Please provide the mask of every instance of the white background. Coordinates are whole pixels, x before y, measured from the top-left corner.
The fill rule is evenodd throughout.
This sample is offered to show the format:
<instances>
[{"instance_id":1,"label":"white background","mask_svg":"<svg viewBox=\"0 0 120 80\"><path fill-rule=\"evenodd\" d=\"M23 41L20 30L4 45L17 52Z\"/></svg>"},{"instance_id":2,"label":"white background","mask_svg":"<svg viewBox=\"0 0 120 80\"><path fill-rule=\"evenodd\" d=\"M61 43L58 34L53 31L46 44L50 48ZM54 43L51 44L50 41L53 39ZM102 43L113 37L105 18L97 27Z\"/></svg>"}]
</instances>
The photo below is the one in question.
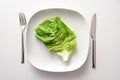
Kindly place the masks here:
<instances>
[{"instance_id":1,"label":"white background","mask_svg":"<svg viewBox=\"0 0 120 80\"><path fill-rule=\"evenodd\" d=\"M120 80L120 61L119 63L120 57L120 0L0 0L0 80ZM90 24L91 18L93 13L97 13L97 63L97 67L96 69L92 69L91 53L90 51L86 62L80 69L79 69L75 71L67 73L54 73L41 71L34 68L31 65L27 59L27 52L26 55L25 64L20 64L21 54L21 31L19 26L19 22L18 13L21 11L25 13L28 21L32 14L39 10L49 8L58 8L64 8L73 9L80 12L85 17L89 24Z\"/></svg>"}]
</instances>

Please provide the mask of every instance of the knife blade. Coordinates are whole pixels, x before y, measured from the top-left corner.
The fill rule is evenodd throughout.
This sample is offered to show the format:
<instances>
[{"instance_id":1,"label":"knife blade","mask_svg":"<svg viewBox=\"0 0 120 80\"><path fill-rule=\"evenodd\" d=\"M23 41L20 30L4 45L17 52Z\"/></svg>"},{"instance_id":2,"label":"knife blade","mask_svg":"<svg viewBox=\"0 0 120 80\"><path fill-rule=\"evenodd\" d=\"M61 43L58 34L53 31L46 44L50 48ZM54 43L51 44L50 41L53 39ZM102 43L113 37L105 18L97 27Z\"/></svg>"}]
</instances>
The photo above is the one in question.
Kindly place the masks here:
<instances>
[{"instance_id":1,"label":"knife blade","mask_svg":"<svg viewBox=\"0 0 120 80\"><path fill-rule=\"evenodd\" d=\"M91 33L90 36L91 34L91 38L95 39L96 37L96 14L94 14L92 18L91 27Z\"/></svg>"},{"instance_id":2,"label":"knife blade","mask_svg":"<svg viewBox=\"0 0 120 80\"><path fill-rule=\"evenodd\" d=\"M94 14L92 18L91 25L91 31L90 35L92 40L92 68L96 68L96 14Z\"/></svg>"}]
</instances>

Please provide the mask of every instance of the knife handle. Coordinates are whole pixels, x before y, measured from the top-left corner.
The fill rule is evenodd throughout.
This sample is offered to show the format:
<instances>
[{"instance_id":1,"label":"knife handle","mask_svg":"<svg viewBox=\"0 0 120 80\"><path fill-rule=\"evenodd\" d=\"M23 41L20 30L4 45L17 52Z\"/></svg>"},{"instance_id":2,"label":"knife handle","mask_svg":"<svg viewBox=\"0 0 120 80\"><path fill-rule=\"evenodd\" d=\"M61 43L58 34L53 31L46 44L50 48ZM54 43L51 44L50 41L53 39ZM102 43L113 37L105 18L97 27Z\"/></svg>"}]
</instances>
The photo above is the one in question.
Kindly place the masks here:
<instances>
[{"instance_id":1,"label":"knife handle","mask_svg":"<svg viewBox=\"0 0 120 80\"><path fill-rule=\"evenodd\" d=\"M95 68L96 68L96 39L95 41L92 37L92 67Z\"/></svg>"}]
</instances>

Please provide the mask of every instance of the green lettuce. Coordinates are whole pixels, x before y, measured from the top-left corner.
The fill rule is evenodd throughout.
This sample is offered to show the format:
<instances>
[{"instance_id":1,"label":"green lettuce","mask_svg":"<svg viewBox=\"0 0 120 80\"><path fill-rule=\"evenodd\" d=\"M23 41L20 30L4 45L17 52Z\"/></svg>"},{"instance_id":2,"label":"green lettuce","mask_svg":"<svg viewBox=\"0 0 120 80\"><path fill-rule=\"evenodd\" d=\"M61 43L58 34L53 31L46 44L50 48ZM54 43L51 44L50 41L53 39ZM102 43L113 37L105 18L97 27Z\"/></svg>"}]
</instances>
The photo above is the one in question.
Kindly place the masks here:
<instances>
[{"instance_id":1,"label":"green lettuce","mask_svg":"<svg viewBox=\"0 0 120 80\"><path fill-rule=\"evenodd\" d=\"M77 43L75 37L76 39L75 33L68 27L67 26L61 19L59 16L55 16L57 17L49 18L45 20L41 23L39 24L35 30L36 34L35 33L35 37L44 43L49 51L53 51L58 55L62 57L63 61L68 61L69 59L69 58L73 52L75 48Z\"/></svg>"}]
</instances>

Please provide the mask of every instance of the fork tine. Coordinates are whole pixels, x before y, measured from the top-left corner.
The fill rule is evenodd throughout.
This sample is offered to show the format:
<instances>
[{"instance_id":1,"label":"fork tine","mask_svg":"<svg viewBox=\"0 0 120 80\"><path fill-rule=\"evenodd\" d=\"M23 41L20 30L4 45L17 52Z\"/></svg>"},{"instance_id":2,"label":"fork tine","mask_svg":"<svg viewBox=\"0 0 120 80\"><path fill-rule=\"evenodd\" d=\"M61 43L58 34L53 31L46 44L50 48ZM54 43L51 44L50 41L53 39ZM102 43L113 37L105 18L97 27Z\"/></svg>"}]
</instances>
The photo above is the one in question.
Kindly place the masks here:
<instances>
[{"instance_id":1,"label":"fork tine","mask_svg":"<svg viewBox=\"0 0 120 80\"><path fill-rule=\"evenodd\" d=\"M20 25L24 24L23 23L23 18L22 15L23 17L22 13L19 13Z\"/></svg>"},{"instance_id":2,"label":"fork tine","mask_svg":"<svg viewBox=\"0 0 120 80\"><path fill-rule=\"evenodd\" d=\"M23 23L26 24L25 14L23 13L22 12L23 17L22 15L23 19Z\"/></svg>"},{"instance_id":3,"label":"fork tine","mask_svg":"<svg viewBox=\"0 0 120 80\"><path fill-rule=\"evenodd\" d=\"M25 14L20 12L19 14L20 24L21 25L25 25L26 23Z\"/></svg>"},{"instance_id":4,"label":"fork tine","mask_svg":"<svg viewBox=\"0 0 120 80\"><path fill-rule=\"evenodd\" d=\"M23 14L19 13L19 16L20 26L22 21L21 16Z\"/></svg>"}]
</instances>

